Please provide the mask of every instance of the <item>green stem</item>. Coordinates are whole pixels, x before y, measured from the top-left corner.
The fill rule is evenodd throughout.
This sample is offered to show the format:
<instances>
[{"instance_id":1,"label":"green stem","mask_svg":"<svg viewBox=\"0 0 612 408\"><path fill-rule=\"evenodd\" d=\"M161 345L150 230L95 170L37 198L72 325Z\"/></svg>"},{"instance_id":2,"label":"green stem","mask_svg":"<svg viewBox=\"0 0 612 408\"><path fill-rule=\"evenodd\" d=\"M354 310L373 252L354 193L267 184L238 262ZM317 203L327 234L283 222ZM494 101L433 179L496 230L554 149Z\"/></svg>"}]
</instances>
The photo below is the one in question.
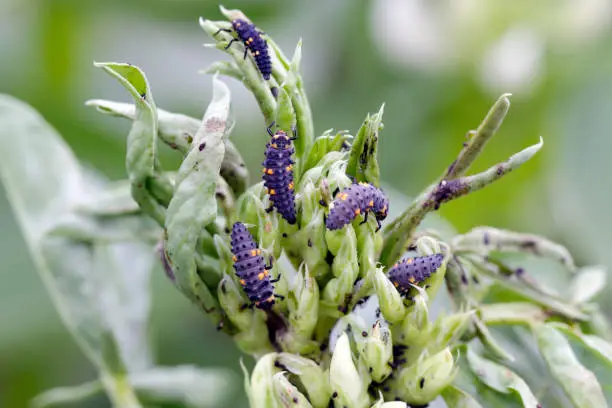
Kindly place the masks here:
<instances>
[{"instance_id":1,"label":"green stem","mask_svg":"<svg viewBox=\"0 0 612 408\"><path fill-rule=\"evenodd\" d=\"M501 125L510 107L510 102L508 97L512 95L507 93L500 96L476 131L472 131L468 133L469 139L464 145L456 160L449 166L443 175L440 180L452 180L457 178L463 176L481 152L485 145L494 135Z\"/></svg>"},{"instance_id":2,"label":"green stem","mask_svg":"<svg viewBox=\"0 0 612 408\"><path fill-rule=\"evenodd\" d=\"M132 387L126 374L101 374L101 381L114 408L142 408L142 407Z\"/></svg>"},{"instance_id":3,"label":"green stem","mask_svg":"<svg viewBox=\"0 0 612 408\"><path fill-rule=\"evenodd\" d=\"M444 203L478 190L490 184L517 168L536 154L543 145L543 141L540 137L540 142L517 153L504 162L498 164L481 173L452 180L443 180L439 183L429 186L411 205L405 212L385 228L384 237L384 245L380 261L387 266L394 264L402 255L411 241L416 230L428 213L436 210Z\"/></svg>"}]
</instances>

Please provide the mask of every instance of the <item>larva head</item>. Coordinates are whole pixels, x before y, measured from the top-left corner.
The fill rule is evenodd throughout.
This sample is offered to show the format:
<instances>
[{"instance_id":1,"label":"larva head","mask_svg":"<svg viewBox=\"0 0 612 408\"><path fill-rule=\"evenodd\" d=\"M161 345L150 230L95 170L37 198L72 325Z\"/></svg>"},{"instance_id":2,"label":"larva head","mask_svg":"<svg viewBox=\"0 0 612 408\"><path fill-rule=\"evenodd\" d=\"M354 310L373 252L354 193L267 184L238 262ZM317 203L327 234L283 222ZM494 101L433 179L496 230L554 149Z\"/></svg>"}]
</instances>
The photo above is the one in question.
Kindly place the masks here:
<instances>
[{"instance_id":1,"label":"larva head","mask_svg":"<svg viewBox=\"0 0 612 408\"><path fill-rule=\"evenodd\" d=\"M385 220L388 214L389 205L389 201L385 194L379 189L376 189L374 196L374 204L373 209L375 217L379 221Z\"/></svg>"},{"instance_id":2,"label":"larva head","mask_svg":"<svg viewBox=\"0 0 612 408\"><path fill-rule=\"evenodd\" d=\"M282 150L290 149L292 146L292 141L285 131L281 130L277 130L275 134L272 136L270 144L273 147L277 149Z\"/></svg>"}]
</instances>

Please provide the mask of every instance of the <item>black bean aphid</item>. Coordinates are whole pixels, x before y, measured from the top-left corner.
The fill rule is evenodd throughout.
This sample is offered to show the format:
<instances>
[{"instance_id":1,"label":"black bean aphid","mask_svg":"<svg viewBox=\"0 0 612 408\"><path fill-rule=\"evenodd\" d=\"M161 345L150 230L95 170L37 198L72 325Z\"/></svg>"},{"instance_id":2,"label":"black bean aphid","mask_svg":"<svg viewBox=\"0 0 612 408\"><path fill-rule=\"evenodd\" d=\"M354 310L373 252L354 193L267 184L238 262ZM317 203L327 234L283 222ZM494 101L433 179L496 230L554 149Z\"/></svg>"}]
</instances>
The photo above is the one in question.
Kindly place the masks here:
<instances>
[{"instance_id":1,"label":"black bean aphid","mask_svg":"<svg viewBox=\"0 0 612 408\"><path fill-rule=\"evenodd\" d=\"M364 214L364 219L362 223L366 223L370 212L373 212L378 224L377 231L381 228L381 221L387 217L389 202L387 198L381 190L370 184L366 183L353 183L352 185L336 195L333 201L330 205L330 211L326 221L326 227L330 230L335 230L343 228L359 215Z\"/></svg>"},{"instance_id":2,"label":"black bean aphid","mask_svg":"<svg viewBox=\"0 0 612 408\"><path fill-rule=\"evenodd\" d=\"M270 279L269 271L272 267L272 263L270 258L270 265L266 265L260 250L244 224L238 222L233 225L231 236L231 250L233 254L234 268L236 274L240 279L240 283L251 302L250 307L254 306L265 311L271 309L274 304L277 297L282 299L282 296L275 294L273 284L278 281L280 277L274 280Z\"/></svg>"},{"instance_id":3,"label":"black bean aphid","mask_svg":"<svg viewBox=\"0 0 612 408\"><path fill-rule=\"evenodd\" d=\"M235 41L240 41L244 43L245 46L244 59L247 55L247 51L250 51L260 72L265 80L269 80L272 72L272 66L266 40L261 37L262 32L259 31L254 24L242 19L236 19L232 21L232 26L237 35L237 38L232 39L224 49L228 49ZM231 32L233 30L225 29L219 29L216 34L221 31Z\"/></svg>"},{"instance_id":4,"label":"black bean aphid","mask_svg":"<svg viewBox=\"0 0 612 408\"><path fill-rule=\"evenodd\" d=\"M293 175L293 167L294 161L290 158L294 152L293 141L296 137L290 138L282 129L273 134L271 128L273 124L267 129L272 139L266 145L265 159L263 163L263 175L264 185L270 198L271 206L266 210L270 212L275 208L281 216L290 224L296 224L295 197Z\"/></svg>"},{"instance_id":5,"label":"black bean aphid","mask_svg":"<svg viewBox=\"0 0 612 408\"><path fill-rule=\"evenodd\" d=\"M409 292L411 288L411 284L414 285L419 283L430 277L441 265L444 258L443 254L434 254L434 255L419 257L405 259L395 264L388 272L388 277L401 294L405 294Z\"/></svg>"}]
</instances>

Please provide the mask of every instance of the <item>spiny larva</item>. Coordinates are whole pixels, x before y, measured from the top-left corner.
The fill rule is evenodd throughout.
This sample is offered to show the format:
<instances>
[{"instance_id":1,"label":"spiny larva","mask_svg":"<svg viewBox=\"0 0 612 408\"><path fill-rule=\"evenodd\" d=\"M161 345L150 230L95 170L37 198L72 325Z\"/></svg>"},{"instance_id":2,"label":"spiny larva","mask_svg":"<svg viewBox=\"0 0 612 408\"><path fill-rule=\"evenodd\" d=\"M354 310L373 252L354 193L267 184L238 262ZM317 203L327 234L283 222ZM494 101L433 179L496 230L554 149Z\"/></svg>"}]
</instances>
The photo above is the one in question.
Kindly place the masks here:
<instances>
[{"instance_id":1,"label":"spiny larva","mask_svg":"<svg viewBox=\"0 0 612 408\"><path fill-rule=\"evenodd\" d=\"M364 214L364 219L363 223L367 222L368 216L371 211L374 215L378 223L377 232L381 227L381 221L387 217L388 212L389 202L387 198L381 190L370 184L361 182L363 183L354 183L336 195L333 201L330 205L330 211L326 221L326 227L330 230L336 230L342 228L358 216Z\"/></svg>"},{"instance_id":2,"label":"spiny larva","mask_svg":"<svg viewBox=\"0 0 612 408\"><path fill-rule=\"evenodd\" d=\"M251 305L263 310L270 310L274 304L277 297L282 298L280 295L275 295L273 283L277 282L280 278L273 280L270 279L269 271L273 266L270 258L270 265L266 265L263 257L252 236L244 224L237 222L233 225L231 233L231 250L233 254L234 269L241 285L251 302Z\"/></svg>"},{"instance_id":3,"label":"spiny larva","mask_svg":"<svg viewBox=\"0 0 612 408\"><path fill-rule=\"evenodd\" d=\"M269 80L272 72L272 66L266 40L263 39L260 32L255 25L243 19L236 19L232 21L232 26L237 36L237 38L232 39L224 49L228 49L234 42L239 41L245 45L244 59L247 55L247 51L250 51L260 72L265 80ZM230 29L219 29L215 35L221 31L232 32Z\"/></svg>"},{"instance_id":4,"label":"spiny larva","mask_svg":"<svg viewBox=\"0 0 612 408\"><path fill-rule=\"evenodd\" d=\"M296 137L290 138L284 130L277 130L274 134L271 129L272 124L267 130L272 138L266 146L265 159L263 163L263 175L264 185L267 189L271 204L267 211L270 212L274 209L290 224L296 224L296 219L295 198L293 168L294 161L290 158L294 152L294 147L292 142Z\"/></svg>"},{"instance_id":5,"label":"spiny larva","mask_svg":"<svg viewBox=\"0 0 612 408\"><path fill-rule=\"evenodd\" d=\"M388 273L389 280L393 283L400 293L404 294L410 291L411 285L415 285L430 277L442 264L444 258L443 254L434 254L434 255L410 258L402 260L391 267Z\"/></svg>"}]
</instances>

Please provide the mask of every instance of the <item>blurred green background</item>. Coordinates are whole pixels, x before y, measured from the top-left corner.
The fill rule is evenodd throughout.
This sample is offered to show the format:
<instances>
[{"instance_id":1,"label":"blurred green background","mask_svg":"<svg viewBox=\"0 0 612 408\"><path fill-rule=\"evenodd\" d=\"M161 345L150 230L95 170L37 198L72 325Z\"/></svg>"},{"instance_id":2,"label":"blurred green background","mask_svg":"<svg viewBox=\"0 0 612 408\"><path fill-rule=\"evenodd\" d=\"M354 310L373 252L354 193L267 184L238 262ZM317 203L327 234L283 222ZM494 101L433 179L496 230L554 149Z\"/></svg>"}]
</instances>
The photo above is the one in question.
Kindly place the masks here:
<instances>
[{"instance_id":1,"label":"blurred green background","mask_svg":"<svg viewBox=\"0 0 612 408\"><path fill-rule=\"evenodd\" d=\"M545 149L515 173L480 192L446 205L439 211L462 232L482 224L544 234L567 245L580 263L612 265L609 202L612 197L612 181L609 158L612 151L612 3L608 0L558 0L495 2L484 0L336 0L285 1L244 0L224 3L227 8L241 8L291 56L295 43L303 37L303 74L313 109L317 133L329 128L357 130L367 112L374 112L385 101L385 128L379 145L383 179L397 190L412 196L437 176L455 157L467 131L476 127L496 98L503 92L513 93L510 115L473 170L481 170L544 137ZM149 78L158 107L200 117L210 97L210 78L197 72L226 55L201 45L209 40L197 24L198 16L220 20L216 2L201 0L80 1L72 0L0 0L0 92L12 94L34 106L64 137L84 162L114 179L124 177L124 139L130 123L98 114L83 104L89 97L128 101L127 93L91 64L95 61L130 62L143 68ZM62 325L32 265L8 205L0 189L0 378L0 407L25 407L32 396L49 387L82 383L96 375ZM240 379L237 350L227 338L215 330L157 271L154 278L153 335L160 363L170 365L182 363L231 367ZM237 125L233 138L245 157L254 179L258 174L266 137L264 123L251 96L241 85L230 79ZM246 406L242 390L227 406ZM172 152L163 150L166 161L179 163Z\"/></svg>"}]
</instances>

